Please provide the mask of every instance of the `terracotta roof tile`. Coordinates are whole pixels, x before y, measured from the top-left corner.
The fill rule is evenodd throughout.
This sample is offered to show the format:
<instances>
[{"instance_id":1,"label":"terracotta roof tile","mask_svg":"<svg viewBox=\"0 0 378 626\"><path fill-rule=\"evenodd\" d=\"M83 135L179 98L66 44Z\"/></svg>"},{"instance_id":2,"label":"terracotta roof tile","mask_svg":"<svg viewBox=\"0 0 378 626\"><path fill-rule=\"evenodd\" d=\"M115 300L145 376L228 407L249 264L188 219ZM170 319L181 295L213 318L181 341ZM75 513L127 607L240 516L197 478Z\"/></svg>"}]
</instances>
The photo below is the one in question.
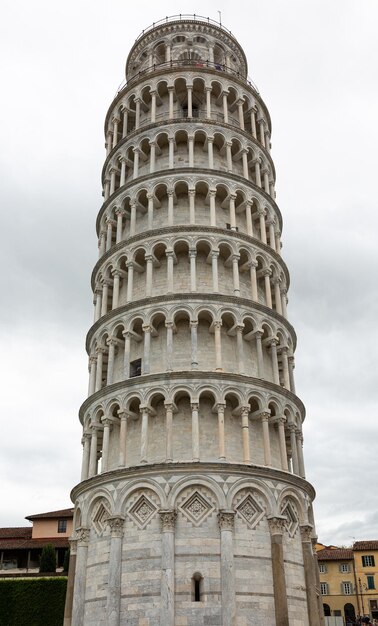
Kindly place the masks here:
<instances>
[{"instance_id":1,"label":"terracotta roof tile","mask_svg":"<svg viewBox=\"0 0 378 626\"><path fill-rule=\"evenodd\" d=\"M353 560L353 553L352 549L347 549L341 548L339 549L324 549L317 552L317 557L319 561L338 560Z\"/></svg>"},{"instance_id":2,"label":"terracotta roof tile","mask_svg":"<svg viewBox=\"0 0 378 626\"><path fill-rule=\"evenodd\" d=\"M25 538L18 538L0 539L0 550L10 550L33 549L39 549L43 548L46 544L53 544L54 547L59 548L68 548L69 546L68 538L54 538L41 538L37 539Z\"/></svg>"},{"instance_id":3,"label":"terracotta roof tile","mask_svg":"<svg viewBox=\"0 0 378 626\"><path fill-rule=\"evenodd\" d=\"M22 538L26 539L32 537L32 527L30 526L28 527L20 527L0 528L0 539L7 539Z\"/></svg>"},{"instance_id":4,"label":"terracotta roof tile","mask_svg":"<svg viewBox=\"0 0 378 626\"><path fill-rule=\"evenodd\" d=\"M30 520L41 519L46 518L44 519L59 518L69 518L73 517L74 510L73 508L70 508L66 509L54 511L43 513L31 515L28 516L24 519Z\"/></svg>"},{"instance_id":5,"label":"terracotta roof tile","mask_svg":"<svg viewBox=\"0 0 378 626\"><path fill-rule=\"evenodd\" d=\"M378 550L378 540L366 540L364 541L358 541L354 542L353 546L353 550L357 551L374 550Z\"/></svg>"}]
</instances>

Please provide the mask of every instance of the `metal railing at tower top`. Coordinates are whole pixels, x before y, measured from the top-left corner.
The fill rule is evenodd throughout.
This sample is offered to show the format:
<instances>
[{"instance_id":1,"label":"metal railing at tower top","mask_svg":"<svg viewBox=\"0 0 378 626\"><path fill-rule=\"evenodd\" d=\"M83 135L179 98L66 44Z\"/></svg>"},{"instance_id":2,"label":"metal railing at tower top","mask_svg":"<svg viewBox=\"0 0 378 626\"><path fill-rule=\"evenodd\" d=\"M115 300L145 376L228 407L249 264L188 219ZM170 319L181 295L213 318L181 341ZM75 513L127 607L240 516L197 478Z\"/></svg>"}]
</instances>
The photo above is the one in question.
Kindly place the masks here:
<instances>
[{"instance_id":1,"label":"metal railing at tower top","mask_svg":"<svg viewBox=\"0 0 378 626\"><path fill-rule=\"evenodd\" d=\"M127 86L138 80L144 76L160 70L177 68L178 67L183 68L187 67L201 69L211 68L217 72L228 73L241 80L245 81L257 95L259 95L259 91L257 87L249 77L223 64L207 61L209 60L203 61L191 59L183 59L179 60L173 60L160 63L155 63L138 71L127 80L126 79L118 86L115 97Z\"/></svg>"},{"instance_id":2,"label":"metal railing at tower top","mask_svg":"<svg viewBox=\"0 0 378 626\"><path fill-rule=\"evenodd\" d=\"M216 26L226 32L230 36L236 40L236 39L230 30L224 27L220 22L207 17L194 14L176 14L178 15L168 16L156 22L154 22L140 33L140 35L136 38L135 43L141 38L149 31L160 25L176 21L198 21L202 22Z\"/></svg>"}]
</instances>

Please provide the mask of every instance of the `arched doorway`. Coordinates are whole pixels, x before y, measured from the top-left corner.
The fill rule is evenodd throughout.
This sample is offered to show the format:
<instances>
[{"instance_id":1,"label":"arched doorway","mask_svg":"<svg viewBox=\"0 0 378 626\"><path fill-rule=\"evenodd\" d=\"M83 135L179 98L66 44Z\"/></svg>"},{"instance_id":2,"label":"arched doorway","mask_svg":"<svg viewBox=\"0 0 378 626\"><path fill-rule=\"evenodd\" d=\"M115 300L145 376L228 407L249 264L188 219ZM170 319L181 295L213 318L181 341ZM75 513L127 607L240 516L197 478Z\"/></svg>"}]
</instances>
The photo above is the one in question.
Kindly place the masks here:
<instances>
[{"instance_id":1,"label":"arched doorway","mask_svg":"<svg viewBox=\"0 0 378 626\"><path fill-rule=\"evenodd\" d=\"M354 623L356 618L355 609L353 605L350 603L348 603L344 605L344 612L346 624L353 623Z\"/></svg>"},{"instance_id":2,"label":"arched doorway","mask_svg":"<svg viewBox=\"0 0 378 626\"><path fill-rule=\"evenodd\" d=\"M324 616L331 616L331 612L330 607L328 604L323 604Z\"/></svg>"}]
</instances>

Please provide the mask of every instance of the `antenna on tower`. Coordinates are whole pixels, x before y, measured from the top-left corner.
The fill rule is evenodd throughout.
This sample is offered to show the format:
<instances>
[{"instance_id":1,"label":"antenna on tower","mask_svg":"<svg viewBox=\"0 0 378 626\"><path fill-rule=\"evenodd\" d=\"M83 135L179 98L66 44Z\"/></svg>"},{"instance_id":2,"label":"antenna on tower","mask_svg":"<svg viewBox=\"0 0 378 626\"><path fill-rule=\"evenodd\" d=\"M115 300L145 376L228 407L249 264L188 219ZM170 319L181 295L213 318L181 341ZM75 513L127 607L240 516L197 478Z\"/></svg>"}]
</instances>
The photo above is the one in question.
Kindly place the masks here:
<instances>
[{"instance_id":1,"label":"antenna on tower","mask_svg":"<svg viewBox=\"0 0 378 626\"><path fill-rule=\"evenodd\" d=\"M219 18L219 23L221 26L221 11L218 10Z\"/></svg>"}]
</instances>

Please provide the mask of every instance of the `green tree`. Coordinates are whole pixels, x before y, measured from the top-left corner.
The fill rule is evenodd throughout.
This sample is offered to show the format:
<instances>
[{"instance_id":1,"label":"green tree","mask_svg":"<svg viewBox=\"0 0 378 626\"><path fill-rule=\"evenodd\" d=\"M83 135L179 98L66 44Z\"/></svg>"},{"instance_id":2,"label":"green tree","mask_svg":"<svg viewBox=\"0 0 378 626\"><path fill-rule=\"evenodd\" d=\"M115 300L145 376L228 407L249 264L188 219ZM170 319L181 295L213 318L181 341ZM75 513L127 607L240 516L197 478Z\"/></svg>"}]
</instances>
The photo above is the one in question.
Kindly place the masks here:
<instances>
[{"instance_id":1,"label":"green tree","mask_svg":"<svg viewBox=\"0 0 378 626\"><path fill-rule=\"evenodd\" d=\"M69 567L70 551L69 549L65 552L64 557L63 566L63 570L64 572L68 572Z\"/></svg>"},{"instance_id":2,"label":"green tree","mask_svg":"<svg viewBox=\"0 0 378 626\"><path fill-rule=\"evenodd\" d=\"M48 544L43 547L40 559L40 567L39 569L40 573L56 572L56 560L55 549L52 544Z\"/></svg>"}]
</instances>

